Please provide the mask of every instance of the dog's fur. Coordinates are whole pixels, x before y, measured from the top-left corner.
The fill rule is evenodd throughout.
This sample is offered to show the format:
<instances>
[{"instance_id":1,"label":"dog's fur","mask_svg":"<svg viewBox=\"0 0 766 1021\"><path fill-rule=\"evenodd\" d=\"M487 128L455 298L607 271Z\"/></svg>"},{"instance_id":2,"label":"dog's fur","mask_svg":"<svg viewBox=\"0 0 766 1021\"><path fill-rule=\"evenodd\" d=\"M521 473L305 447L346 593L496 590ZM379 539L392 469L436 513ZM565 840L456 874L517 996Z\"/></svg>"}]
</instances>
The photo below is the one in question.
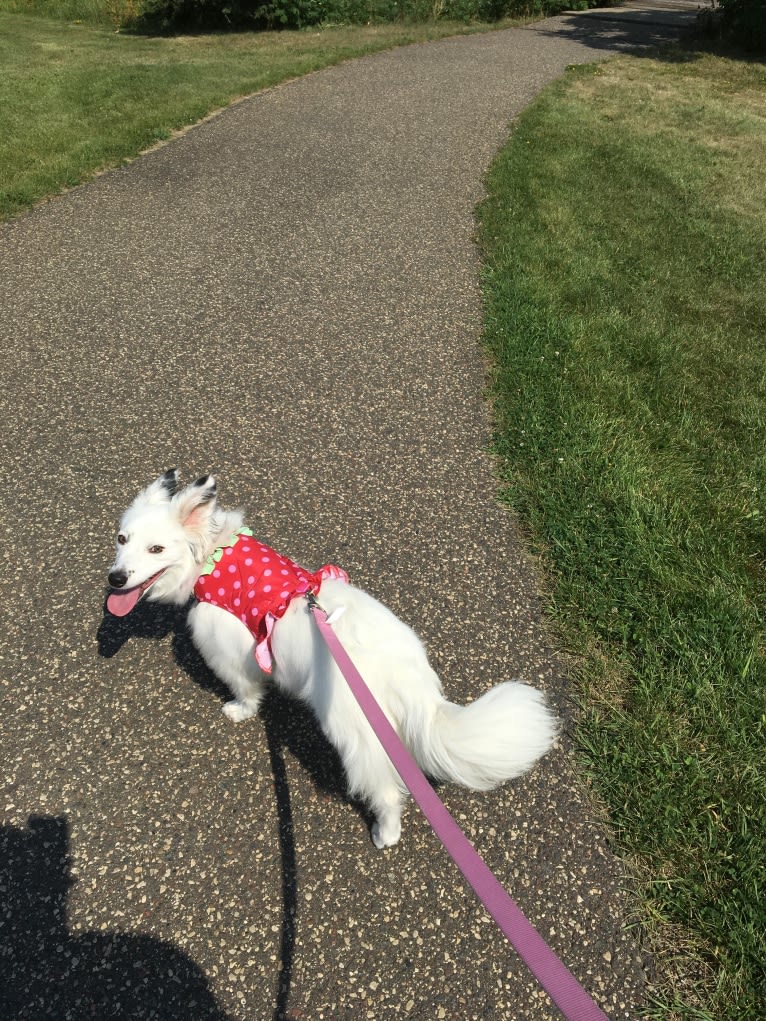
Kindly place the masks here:
<instances>
[{"instance_id":1,"label":"dog's fur","mask_svg":"<svg viewBox=\"0 0 766 1021\"><path fill-rule=\"evenodd\" d=\"M435 779L455 782L474 790L487 790L524 772L550 749L557 726L539 691L522 683L502 682L465 708L445 701L440 680L429 664L423 646L413 631L370 595L339 580L324 580L318 599L328 616L344 608L333 627L379 703L423 770ZM394 845L400 837L404 792L399 777L368 725L319 634L304 598L294 598L272 631L273 680L283 691L309 703L324 733L341 755L351 793L368 801L374 815L372 838L378 849ZM116 559L108 577L113 590L136 590L152 601L186 604L207 557L242 526L242 513L222 510L216 503L216 480L209 475L180 490L176 470L164 474L140 493L121 518ZM209 666L236 696L222 708L231 721L242 721L257 712L267 679L255 661L253 635L238 618L221 608L196 601L187 616L194 642Z\"/></svg>"}]
</instances>

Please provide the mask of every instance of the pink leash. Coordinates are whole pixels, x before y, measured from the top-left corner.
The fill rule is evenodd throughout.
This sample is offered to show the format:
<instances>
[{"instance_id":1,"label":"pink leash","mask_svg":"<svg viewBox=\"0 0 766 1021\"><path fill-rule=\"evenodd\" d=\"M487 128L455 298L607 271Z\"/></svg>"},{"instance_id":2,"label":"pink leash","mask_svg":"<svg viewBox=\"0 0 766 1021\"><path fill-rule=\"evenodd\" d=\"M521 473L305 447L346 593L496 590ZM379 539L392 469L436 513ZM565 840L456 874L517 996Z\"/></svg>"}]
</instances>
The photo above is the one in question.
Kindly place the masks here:
<instances>
[{"instance_id":1,"label":"pink leash","mask_svg":"<svg viewBox=\"0 0 766 1021\"><path fill-rule=\"evenodd\" d=\"M480 900L536 979L568 1021L608 1021L607 1017L558 958L521 911L473 847L432 788L376 701L328 622L327 615L310 592L306 594L320 633L358 703L400 776L441 841Z\"/></svg>"}]
</instances>

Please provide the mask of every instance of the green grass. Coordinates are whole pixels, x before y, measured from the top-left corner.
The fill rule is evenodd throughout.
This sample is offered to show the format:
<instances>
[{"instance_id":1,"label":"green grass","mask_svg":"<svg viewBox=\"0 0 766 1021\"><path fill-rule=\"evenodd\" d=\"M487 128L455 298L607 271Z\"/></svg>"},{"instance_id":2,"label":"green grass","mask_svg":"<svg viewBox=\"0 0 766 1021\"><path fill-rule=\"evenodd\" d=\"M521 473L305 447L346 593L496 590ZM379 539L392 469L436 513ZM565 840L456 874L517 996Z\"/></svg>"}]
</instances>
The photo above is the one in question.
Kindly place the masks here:
<instances>
[{"instance_id":1,"label":"green grass","mask_svg":"<svg viewBox=\"0 0 766 1021\"><path fill-rule=\"evenodd\" d=\"M43 198L86 180L91 174L116 165L237 98L343 60L394 46L489 28L448 22L329 28L320 31L225 34L151 38L119 34L105 28L2 11L15 0L0 1L0 219L10 219Z\"/></svg>"},{"instance_id":2,"label":"green grass","mask_svg":"<svg viewBox=\"0 0 766 1021\"><path fill-rule=\"evenodd\" d=\"M38 15L59 21L80 22L92 25L116 29L131 15L136 14L138 0L0 0L0 10L20 14Z\"/></svg>"},{"instance_id":3,"label":"green grass","mask_svg":"<svg viewBox=\"0 0 766 1021\"><path fill-rule=\"evenodd\" d=\"M660 962L654 1017L763 1020L766 1000L766 643L763 636L766 583L766 70L761 64L679 53L674 60L623 58L597 68L575 69L524 114L488 178L489 197L482 209L487 341L493 355L497 432L508 501L521 513L551 573L550 605L563 639L579 658L580 744L593 785L610 810L617 844L632 862L644 897L643 920Z\"/></svg>"}]
</instances>

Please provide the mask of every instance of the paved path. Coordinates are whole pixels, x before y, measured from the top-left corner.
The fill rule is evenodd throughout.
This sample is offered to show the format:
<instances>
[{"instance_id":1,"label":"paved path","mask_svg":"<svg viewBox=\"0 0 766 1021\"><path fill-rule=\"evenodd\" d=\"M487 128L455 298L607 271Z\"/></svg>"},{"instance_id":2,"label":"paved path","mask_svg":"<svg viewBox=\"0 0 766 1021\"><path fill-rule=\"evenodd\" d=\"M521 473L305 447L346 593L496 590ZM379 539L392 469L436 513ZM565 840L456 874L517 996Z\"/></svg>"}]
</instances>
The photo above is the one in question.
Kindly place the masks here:
<instances>
[{"instance_id":1,"label":"paved path","mask_svg":"<svg viewBox=\"0 0 766 1021\"><path fill-rule=\"evenodd\" d=\"M555 1013L473 899L413 808L397 849L375 852L359 809L344 800L338 768L307 715L274 696L260 718L234 727L220 713L222 692L191 650L180 616L146 608L121 623L102 619L104 577L118 514L137 488L168 466L219 474L223 501L246 507L257 534L311 566L334 559L420 630L454 699L471 699L494 682L517 674L545 687L566 715L566 683L539 616L535 571L511 516L498 505L490 458L473 213L485 171L517 114L543 85L567 68L676 31L654 13L560 18L536 26L397 50L340 66L258 95L133 163L0 229L1 422L2 740L0 891L10 899L0 915L0 1015L6 1019L334 1019L544 1019ZM527 779L485 796L446 788L446 802L540 930L614 1018L629 1018L643 997L641 955L624 930L623 878L562 747Z\"/></svg>"}]
</instances>

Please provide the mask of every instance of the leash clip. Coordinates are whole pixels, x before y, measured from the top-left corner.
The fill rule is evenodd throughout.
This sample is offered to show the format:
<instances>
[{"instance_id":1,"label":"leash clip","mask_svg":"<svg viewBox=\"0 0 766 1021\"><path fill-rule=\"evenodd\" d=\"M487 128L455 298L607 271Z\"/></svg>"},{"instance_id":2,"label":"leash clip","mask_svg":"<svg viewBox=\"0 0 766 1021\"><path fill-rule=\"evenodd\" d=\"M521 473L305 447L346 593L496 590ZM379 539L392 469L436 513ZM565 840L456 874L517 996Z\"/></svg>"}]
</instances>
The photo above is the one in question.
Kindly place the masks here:
<instances>
[{"instance_id":1,"label":"leash clip","mask_svg":"<svg viewBox=\"0 0 766 1021\"><path fill-rule=\"evenodd\" d=\"M304 594L308 602L310 611L320 610L324 615L324 619L323 623L330 625L334 624L345 611L346 607L343 605L336 607L329 615L318 602L314 593L310 589Z\"/></svg>"}]
</instances>

